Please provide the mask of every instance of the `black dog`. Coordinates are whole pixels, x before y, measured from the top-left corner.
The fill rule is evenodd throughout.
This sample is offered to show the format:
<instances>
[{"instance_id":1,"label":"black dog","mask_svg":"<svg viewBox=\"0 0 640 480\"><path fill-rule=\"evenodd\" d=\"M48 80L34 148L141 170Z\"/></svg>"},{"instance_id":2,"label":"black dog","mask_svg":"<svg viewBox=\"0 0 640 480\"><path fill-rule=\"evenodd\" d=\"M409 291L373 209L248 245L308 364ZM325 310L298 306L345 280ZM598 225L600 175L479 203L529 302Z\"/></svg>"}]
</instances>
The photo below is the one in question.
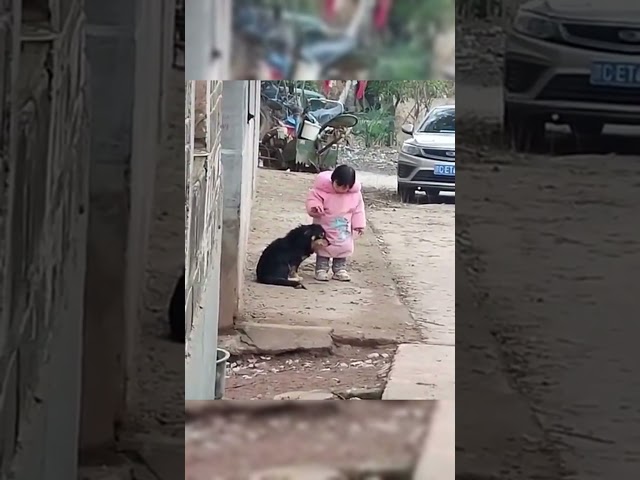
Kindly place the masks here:
<instances>
[{"instance_id":1,"label":"black dog","mask_svg":"<svg viewBox=\"0 0 640 480\"><path fill-rule=\"evenodd\" d=\"M185 273L184 270L176 285L170 302L168 314L170 330L170 337L172 341L184 343L186 334L185 323Z\"/></svg>"},{"instance_id":2,"label":"black dog","mask_svg":"<svg viewBox=\"0 0 640 480\"><path fill-rule=\"evenodd\" d=\"M263 251L256 268L257 279L259 283L305 289L298 274L298 268L303 261L314 253L315 249L330 244L326 239L326 233L321 225L312 224L310 225L302 225L290 231L285 237L276 239Z\"/></svg>"}]
</instances>

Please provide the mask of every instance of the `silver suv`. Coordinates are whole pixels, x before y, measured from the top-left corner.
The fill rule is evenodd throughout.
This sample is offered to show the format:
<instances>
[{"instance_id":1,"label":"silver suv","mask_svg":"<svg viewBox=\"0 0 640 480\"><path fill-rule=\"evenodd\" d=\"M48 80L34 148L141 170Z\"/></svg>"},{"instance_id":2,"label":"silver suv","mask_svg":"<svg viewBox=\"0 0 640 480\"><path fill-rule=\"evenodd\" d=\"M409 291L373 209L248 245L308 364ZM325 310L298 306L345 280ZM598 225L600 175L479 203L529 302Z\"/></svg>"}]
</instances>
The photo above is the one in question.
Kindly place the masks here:
<instances>
[{"instance_id":1,"label":"silver suv","mask_svg":"<svg viewBox=\"0 0 640 480\"><path fill-rule=\"evenodd\" d=\"M506 40L504 62L504 85L503 94L505 131L516 149L522 151L530 150L544 139L546 122L568 124L575 135L586 138L600 135L605 124L640 124L640 20L637 2L568 2L564 0L533 0L523 4L518 11Z\"/></svg>"},{"instance_id":2,"label":"silver suv","mask_svg":"<svg viewBox=\"0 0 640 480\"><path fill-rule=\"evenodd\" d=\"M455 105L433 107L416 129L410 124L402 127L402 131L412 137L404 142L398 156L397 175L397 184L398 192L403 202L414 202L416 198L416 191L422 191L426 193L428 201L436 201L439 196L455 196Z\"/></svg>"}]
</instances>

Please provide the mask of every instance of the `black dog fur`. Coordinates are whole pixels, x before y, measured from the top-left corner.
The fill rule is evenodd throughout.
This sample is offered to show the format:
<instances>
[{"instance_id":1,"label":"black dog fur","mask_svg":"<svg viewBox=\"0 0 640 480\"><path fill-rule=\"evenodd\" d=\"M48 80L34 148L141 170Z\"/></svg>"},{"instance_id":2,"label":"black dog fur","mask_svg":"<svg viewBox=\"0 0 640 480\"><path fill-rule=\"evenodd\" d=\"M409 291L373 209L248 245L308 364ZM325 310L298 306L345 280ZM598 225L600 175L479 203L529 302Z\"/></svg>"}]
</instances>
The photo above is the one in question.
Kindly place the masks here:
<instances>
[{"instance_id":1,"label":"black dog fur","mask_svg":"<svg viewBox=\"0 0 640 480\"><path fill-rule=\"evenodd\" d=\"M170 331L170 337L172 341L184 343L186 334L185 323L185 273L184 270L176 285L171 299L168 312Z\"/></svg>"},{"instance_id":2,"label":"black dog fur","mask_svg":"<svg viewBox=\"0 0 640 480\"><path fill-rule=\"evenodd\" d=\"M326 233L321 225L312 224L310 225L302 225L293 229L282 238L278 238L268 245L261 255L256 268L257 279L258 283L306 289L300 279L293 280L293 276L297 277L297 272L300 265L304 260L314 253L313 245L314 241L326 240Z\"/></svg>"}]
</instances>

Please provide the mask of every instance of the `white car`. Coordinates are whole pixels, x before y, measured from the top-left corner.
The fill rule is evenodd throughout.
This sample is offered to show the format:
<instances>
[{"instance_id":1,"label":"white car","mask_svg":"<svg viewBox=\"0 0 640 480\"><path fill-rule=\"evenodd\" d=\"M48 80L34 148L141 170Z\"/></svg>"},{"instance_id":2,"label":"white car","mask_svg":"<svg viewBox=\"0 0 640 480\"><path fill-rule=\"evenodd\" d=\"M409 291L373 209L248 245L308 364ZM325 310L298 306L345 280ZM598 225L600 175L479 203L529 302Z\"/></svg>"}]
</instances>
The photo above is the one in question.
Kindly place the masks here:
<instances>
[{"instance_id":1,"label":"white car","mask_svg":"<svg viewBox=\"0 0 640 480\"><path fill-rule=\"evenodd\" d=\"M517 150L530 150L544 140L546 122L568 124L576 135L592 137L601 134L604 124L640 124L640 2L613 0L596 3L586 0L533 0L523 4L517 13L506 39L504 62L504 83L503 94L505 131Z\"/></svg>"},{"instance_id":2,"label":"white car","mask_svg":"<svg viewBox=\"0 0 640 480\"><path fill-rule=\"evenodd\" d=\"M402 132L413 136L404 142L398 156L397 175L398 192L403 202L414 202L416 198L416 191L423 191L427 196L428 201L437 200L439 196L455 196L455 105L433 107L418 126L406 125L402 127Z\"/></svg>"}]
</instances>

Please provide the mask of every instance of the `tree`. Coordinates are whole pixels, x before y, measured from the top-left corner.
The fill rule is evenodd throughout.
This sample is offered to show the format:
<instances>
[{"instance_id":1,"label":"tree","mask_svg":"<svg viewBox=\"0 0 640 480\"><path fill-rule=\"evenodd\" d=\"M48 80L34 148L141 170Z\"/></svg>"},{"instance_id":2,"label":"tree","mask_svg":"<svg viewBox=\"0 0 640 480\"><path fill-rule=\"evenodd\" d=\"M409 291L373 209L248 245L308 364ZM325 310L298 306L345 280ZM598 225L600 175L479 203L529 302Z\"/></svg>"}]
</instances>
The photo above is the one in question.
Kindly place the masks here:
<instances>
[{"instance_id":1,"label":"tree","mask_svg":"<svg viewBox=\"0 0 640 480\"><path fill-rule=\"evenodd\" d=\"M455 95L455 83L451 81L434 80L428 81L410 81L408 98L415 100L415 105L409 115L416 120L420 119L431 107L433 100L440 98L450 98Z\"/></svg>"},{"instance_id":2,"label":"tree","mask_svg":"<svg viewBox=\"0 0 640 480\"><path fill-rule=\"evenodd\" d=\"M433 100L437 98L449 98L455 95L455 83L451 81L437 80L400 80L398 81L370 81L367 86L373 94L378 95L383 104L387 104L394 114L399 104L408 100L413 100L418 108L416 112L416 118L424 110L429 110Z\"/></svg>"}]
</instances>

